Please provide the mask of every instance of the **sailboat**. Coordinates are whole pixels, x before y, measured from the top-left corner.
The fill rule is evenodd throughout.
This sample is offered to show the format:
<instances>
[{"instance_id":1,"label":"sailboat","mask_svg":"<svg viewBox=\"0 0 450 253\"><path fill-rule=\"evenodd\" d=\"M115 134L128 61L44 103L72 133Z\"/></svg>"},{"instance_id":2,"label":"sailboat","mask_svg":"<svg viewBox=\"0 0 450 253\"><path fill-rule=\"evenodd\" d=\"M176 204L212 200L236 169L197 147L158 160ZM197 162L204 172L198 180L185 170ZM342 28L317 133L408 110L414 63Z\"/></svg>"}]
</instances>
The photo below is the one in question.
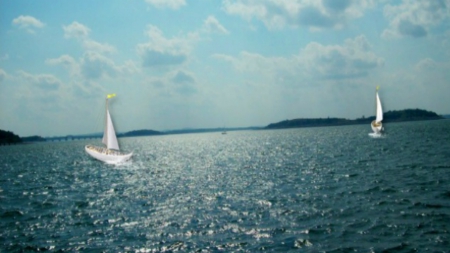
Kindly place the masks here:
<instances>
[{"instance_id":1,"label":"sailboat","mask_svg":"<svg viewBox=\"0 0 450 253\"><path fill-rule=\"evenodd\" d=\"M121 152L119 146L111 117L108 108L108 100L116 96L116 94L108 94L106 98L106 117L104 133L102 143L106 145L106 147L102 147L91 145L86 145L85 150L88 154L94 158L109 164L115 164L119 163L124 162L130 159L132 155L132 152L128 153L124 152Z\"/></svg>"},{"instance_id":2,"label":"sailboat","mask_svg":"<svg viewBox=\"0 0 450 253\"><path fill-rule=\"evenodd\" d=\"M371 127L375 135L381 135L381 133L383 130L382 124L383 116L382 106L381 103L378 93L379 86L377 86L376 91L376 118L371 123Z\"/></svg>"}]
</instances>

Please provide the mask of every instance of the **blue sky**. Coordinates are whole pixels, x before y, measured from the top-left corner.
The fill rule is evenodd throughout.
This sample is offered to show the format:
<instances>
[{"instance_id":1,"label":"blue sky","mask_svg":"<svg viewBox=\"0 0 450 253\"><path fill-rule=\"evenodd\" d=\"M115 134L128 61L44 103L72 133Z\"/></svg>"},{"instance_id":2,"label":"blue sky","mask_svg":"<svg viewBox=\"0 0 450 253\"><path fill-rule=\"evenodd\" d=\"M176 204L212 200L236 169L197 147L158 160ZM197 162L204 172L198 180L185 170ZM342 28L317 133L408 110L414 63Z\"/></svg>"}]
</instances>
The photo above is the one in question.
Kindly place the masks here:
<instances>
[{"instance_id":1,"label":"blue sky","mask_svg":"<svg viewBox=\"0 0 450 253\"><path fill-rule=\"evenodd\" d=\"M450 0L421 1L405 0L393 1L377 0L194 0L162 0L62 1L0 0L0 129L12 131L21 136L37 135L46 136L89 133L102 131L105 95L109 93L118 94L109 104L118 132L140 129L167 130L171 129L258 126L293 118L341 117L351 119L375 114L375 87L379 85L384 110L399 110L409 108L420 108L443 114L449 113L450 79Z\"/></svg>"}]
</instances>

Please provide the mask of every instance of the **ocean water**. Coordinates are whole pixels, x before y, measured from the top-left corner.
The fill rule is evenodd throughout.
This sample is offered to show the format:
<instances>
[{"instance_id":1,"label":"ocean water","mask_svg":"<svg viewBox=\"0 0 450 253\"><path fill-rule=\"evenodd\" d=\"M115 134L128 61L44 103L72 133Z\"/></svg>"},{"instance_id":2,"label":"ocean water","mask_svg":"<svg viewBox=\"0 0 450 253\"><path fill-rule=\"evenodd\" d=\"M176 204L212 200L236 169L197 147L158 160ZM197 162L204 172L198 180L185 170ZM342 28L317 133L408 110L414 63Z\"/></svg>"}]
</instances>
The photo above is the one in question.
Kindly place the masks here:
<instances>
[{"instance_id":1,"label":"ocean water","mask_svg":"<svg viewBox=\"0 0 450 253\"><path fill-rule=\"evenodd\" d=\"M119 139L123 149L135 151L132 161L119 166L107 165L92 159L84 151L84 145L101 140L85 140L9 146L0 146L0 252L307 252L450 252L450 120L385 124L386 133L383 138L369 138L370 126L365 125L261 131L237 131L226 134L212 133L159 136Z\"/></svg>"}]
</instances>

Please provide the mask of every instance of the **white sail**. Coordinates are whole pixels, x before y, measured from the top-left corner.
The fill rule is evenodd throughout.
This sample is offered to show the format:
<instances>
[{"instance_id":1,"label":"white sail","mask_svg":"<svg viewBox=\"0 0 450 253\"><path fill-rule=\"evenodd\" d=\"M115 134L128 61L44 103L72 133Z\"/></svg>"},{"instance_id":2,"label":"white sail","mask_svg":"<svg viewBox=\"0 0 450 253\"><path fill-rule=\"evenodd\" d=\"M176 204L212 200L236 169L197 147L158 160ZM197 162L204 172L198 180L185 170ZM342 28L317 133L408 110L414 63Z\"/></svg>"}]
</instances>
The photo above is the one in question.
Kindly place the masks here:
<instances>
[{"instance_id":1,"label":"white sail","mask_svg":"<svg viewBox=\"0 0 450 253\"><path fill-rule=\"evenodd\" d=\"M378 93L377 91L376 96L376 122L381 122L383 119L383 114L382 107Z\"/></svg>"},{"instance_id":2,"label":"white sail","mask_svg":"<svg viewBox=\"0 0 450 253\"><path fill-rule=\"evenodd\" d=\"M106 120L105 129L102 141L107 147L108 149L112 149L119 150L119 147L115 131L112 120L110 115L109 110L106 110Z\"/></svg>"}]
</instances>

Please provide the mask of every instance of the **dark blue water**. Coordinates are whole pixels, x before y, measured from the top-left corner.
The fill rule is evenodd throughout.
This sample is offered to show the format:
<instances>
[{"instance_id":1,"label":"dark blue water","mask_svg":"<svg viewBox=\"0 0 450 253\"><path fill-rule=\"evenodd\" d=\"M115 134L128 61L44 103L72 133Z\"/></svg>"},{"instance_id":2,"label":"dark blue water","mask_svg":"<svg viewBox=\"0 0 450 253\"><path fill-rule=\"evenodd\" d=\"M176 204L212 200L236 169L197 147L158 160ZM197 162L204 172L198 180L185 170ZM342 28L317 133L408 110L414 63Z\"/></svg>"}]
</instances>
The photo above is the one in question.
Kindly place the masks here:
<instances>
[{"instance_id":1,"label":"dark blue water","mask_svg":"<svg viewBox=\"0 0 450 253\"><path fill-rule=\"evenodd\" d=\"M365 125L266 131L249 131L229 132L226 136L218 133L175 135L121 139L122 148L135 152L132 162L119 166L107 165L86 156L83 145L100 140L32 144L0 147L0 251L5 252L206 252L444 252L450 252L450 120L437 121L385 124L386 136L376 139L369 137L370 127Z\"/></svg>"}]
</instances>

